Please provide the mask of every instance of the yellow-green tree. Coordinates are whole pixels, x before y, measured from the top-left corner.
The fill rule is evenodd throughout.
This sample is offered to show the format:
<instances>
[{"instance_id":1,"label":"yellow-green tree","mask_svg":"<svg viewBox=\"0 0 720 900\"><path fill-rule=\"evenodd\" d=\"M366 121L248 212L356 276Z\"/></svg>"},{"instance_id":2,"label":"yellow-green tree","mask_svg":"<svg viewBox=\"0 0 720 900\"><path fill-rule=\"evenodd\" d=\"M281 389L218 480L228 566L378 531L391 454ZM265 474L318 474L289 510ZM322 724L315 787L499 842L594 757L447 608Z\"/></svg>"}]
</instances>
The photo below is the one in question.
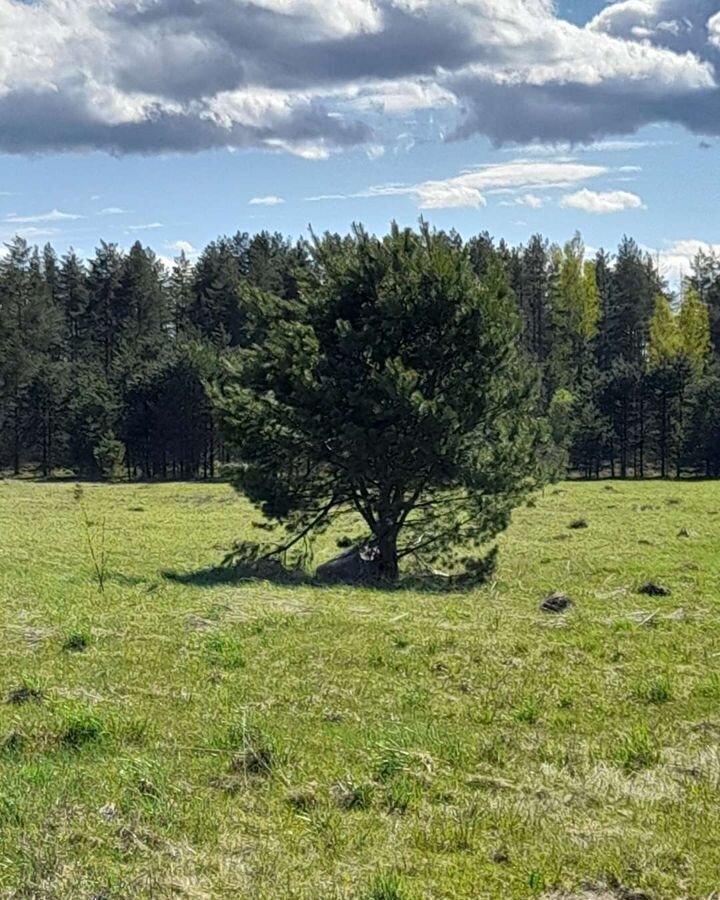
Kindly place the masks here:
<instances>
[{"instance_id":1,"label":"yellow-green tree","mask_svg":"<svg viewBox=\"0 0 720 900\"><path fill-rule=\"evenodd\" d=\"M597 284L595 263L585 260L585 249L581 236L577 235L562 248L553 248L553 267L555 275L552 293L552 318L554 335L552 368L555 382L558 387L573 388L582 377L592 356L590 349L593 341L597 335L600 316L600 297Z\"/></svg>"},{"instance_id":2,"label":"yellow-green tree","mask_svg":"<svg viewBox=\"0 0 720 900\"><path fill-rule=\"evenodd\" d=\"M678 321L673 311L669 300L666 295L660 293L656 295L654 311L649 326L649 336L648 357L650 368L654 370L671 361L678 356L683 348Z\"/></svg>"},{"instance_id":3,"label":"yellow-green tree","mask_svg":"<svg viewBox=\"0 0 720 900\"><path fill-rule=\"evenodd\" d=\"M703 368L712 351L709 312L708 308L695 289L689 288L685 296L677 320L680 348L690 362L695 373L699 373Z\"/></svg>"}]
</instances>

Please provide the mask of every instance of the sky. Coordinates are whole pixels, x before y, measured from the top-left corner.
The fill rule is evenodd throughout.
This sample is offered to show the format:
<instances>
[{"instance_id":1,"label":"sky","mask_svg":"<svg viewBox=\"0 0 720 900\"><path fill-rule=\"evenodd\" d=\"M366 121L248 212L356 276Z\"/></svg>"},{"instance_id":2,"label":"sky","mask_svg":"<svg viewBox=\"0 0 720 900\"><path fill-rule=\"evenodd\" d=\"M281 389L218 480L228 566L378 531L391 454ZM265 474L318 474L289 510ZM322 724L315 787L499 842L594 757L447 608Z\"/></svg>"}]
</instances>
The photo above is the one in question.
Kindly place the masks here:
<instances>
[{"instance_id":1,"label":"sky","mask_svg":"<svg viewBox=\"0 0 720 900\"><path fill-rule=\"evenodd\" d=\"M698 248L720 248L720 0L332 0L6 0L0 0L0 243L19 233L29 241L90 255L101 238L127 247L138 239L169 260L183 250L192 256L219 234L268 229L294 236L327 230L343 231L357 221L380 233L393 221L412 226L420 218L468 236L486 230L517 245L539 231L559 243L580 230L589 248L614 248L626 232L655 255L669 280L675 283Z\"/></svg>"}]
</instances>

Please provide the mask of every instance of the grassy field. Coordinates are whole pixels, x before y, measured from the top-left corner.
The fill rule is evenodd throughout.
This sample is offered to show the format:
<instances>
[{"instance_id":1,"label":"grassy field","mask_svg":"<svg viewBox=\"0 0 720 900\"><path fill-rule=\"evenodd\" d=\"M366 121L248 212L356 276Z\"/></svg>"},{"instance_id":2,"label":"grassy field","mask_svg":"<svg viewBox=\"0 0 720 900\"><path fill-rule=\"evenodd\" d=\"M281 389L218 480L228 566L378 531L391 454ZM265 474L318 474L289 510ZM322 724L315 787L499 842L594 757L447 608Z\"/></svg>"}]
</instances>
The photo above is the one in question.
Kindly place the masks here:
<instances>
[{"instance_id":1,"label":"grassy field","mask_svg":"<svg viewBox=\"0 0 720 900\"><path fill-rule=\"evenodd\" d=\"M470 593L393 592L221 581L202 571L216 564L234 538L252 535L254 514L227 486L85 486L83 503L100 545L99 523L106 520L107 584L99 592L73 485L1 482L0 504L0 898L267 898L388 900L432 898L711 898L720 890L720 484L563 484L516 513L493 583ZM567 615L540 612L542 596L557 588L576 601ZM668 586L672 596L652 598L636 593L647 578ZM320 557L332 554L337 534L326 536ZM580 516L588 521L585 530L567 527Z\"/></svg>"}]
</instances>

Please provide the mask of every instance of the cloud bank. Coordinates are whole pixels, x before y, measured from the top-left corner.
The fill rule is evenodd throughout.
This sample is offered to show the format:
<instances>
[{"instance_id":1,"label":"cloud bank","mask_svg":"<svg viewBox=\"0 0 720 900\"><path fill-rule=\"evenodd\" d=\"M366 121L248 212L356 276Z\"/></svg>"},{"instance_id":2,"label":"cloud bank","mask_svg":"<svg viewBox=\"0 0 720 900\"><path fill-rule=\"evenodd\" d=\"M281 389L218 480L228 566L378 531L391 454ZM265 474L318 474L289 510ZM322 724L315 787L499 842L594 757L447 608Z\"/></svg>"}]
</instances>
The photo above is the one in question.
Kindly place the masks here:
<instances>
[{"instance_id":1,"label":"cloud bank","mask_svg":"<svg viewBox=\"0 0 720 900\"><path fill-rule=\"evenodd\" d=\"M716 0L624 0L612 4L581 28L559 17L551 0L298 0L0 0L0 153L27 153L99 150L115 154L193 152L220 147L281 149L314 159L354 145L381 146L386 116L401 118L417 110L441 110L452 118L448 136L458 139L481 133L496 142L588 142L631 133L648 124L670 121L701 135L720 134L720 16ZM458 202L468 200L467 188L458 187Z\"/></svg>"}]
</instances>

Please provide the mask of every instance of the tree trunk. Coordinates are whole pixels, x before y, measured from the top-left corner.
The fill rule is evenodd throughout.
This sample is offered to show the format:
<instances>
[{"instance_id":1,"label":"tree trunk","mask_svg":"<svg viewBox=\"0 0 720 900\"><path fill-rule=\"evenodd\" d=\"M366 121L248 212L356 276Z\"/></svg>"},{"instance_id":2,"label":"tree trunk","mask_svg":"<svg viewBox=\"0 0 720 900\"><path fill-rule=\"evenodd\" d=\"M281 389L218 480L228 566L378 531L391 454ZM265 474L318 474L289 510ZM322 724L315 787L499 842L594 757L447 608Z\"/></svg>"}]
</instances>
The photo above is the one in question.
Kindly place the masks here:
<instances>
[{"instance_id":1,"label":"tree trunk","mask_svg":"<svg viewBox=\"0 0 720 900\"><path fill-rule=\"evenodd\" d=\"M16 407L14 414L13 445L13 465L14 475L17 476L20 474L20 448L21 444L20 431L20 424L19 413Z\"/></svg>"},{"instance_id":2,"label":"tree trunk","mask_svg":"<svg viewBox=\"0 0 720 900\"><path fill-rule=\"evenodd\" d=\"M392 528L377 536L377 544L380 555L380 573L383 580L396 581L399 575L399 569L397 545L397 532L396 528Z\"/></svg>"},{"instance_id":3,"label":"tree trunk","mask_svg":"<svg viewBox=\"0 0 720 900\"><path fill-rule=\"evenodd\" d=\"M641 393L640 399L639 416L639 426L640 430L639 439L639 474L641 479L645 477L645 409L644 394Z\"/></svg>"}]
</instances>

